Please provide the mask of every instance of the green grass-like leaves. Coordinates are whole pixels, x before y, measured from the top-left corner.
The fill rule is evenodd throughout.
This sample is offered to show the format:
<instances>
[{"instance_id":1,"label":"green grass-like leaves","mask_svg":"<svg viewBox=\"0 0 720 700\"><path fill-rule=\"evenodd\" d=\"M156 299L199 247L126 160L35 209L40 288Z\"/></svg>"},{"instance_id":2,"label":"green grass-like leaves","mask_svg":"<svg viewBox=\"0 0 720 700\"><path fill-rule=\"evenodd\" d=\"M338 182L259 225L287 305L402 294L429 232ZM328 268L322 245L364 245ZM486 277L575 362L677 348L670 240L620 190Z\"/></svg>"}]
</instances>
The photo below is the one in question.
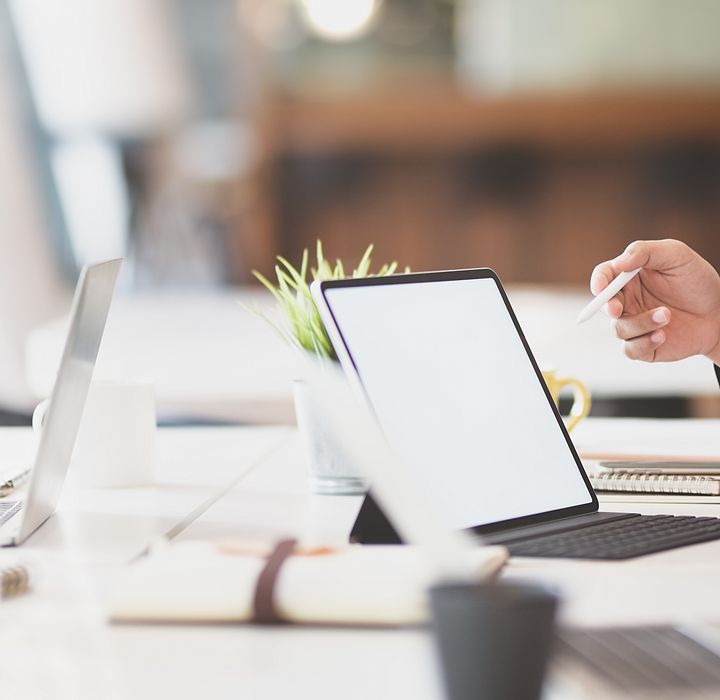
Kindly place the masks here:
<instances>
[{"instance_id":1,"label":"green grass-like leaves","mask_svg":"<svg viewBox=\"0 0 720 700\"><path fill-rule=\"evenodd\" d=\"M253 271L254 275L264 287L268 289L275 298L282 320L279 324L257 309L256 311L266 320L290 343L296 347L317 355L323 358L335 360L337 358L317 308L312 298L309 285L314 280L335 280L349 277L356 278L373 276L370 270L373 245L368 246L359 262L350 275L346 274L342 261L337 259L334 265L324 256L322 243L318 240L316 250L316 259L314 267L309 268L309 254L307 248L303 252L302 259L298 268L281 256L277 256L275 271L277 283L273 283L259 272ZM394 274L398 268L397 262L383 265L375 276L384 276ZM409 268L405 268L405 272L410 272Z\"/></svg>"}]
</instances>

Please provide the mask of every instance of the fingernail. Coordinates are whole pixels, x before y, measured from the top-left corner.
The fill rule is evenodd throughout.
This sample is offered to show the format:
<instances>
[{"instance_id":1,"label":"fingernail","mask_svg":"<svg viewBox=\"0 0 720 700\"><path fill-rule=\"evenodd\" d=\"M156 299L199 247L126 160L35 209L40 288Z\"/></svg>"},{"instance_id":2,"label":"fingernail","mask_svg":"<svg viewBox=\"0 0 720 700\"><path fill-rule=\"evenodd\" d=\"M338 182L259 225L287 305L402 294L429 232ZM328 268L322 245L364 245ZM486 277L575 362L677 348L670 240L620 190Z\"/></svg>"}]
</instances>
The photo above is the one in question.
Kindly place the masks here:
<instances>
[{"instance_id":1,"label":"fingernail","mask_svg":"<svg viewBox=\"0 0 720 700\"><path fill-rule=\"evenodd\" d=\"M659 344L663 342L664 340L664 335L663 331L658 330L653 333L650 337L651 342L654 344Z\"/></svg>"},{"instance_id":2,"label":"fingernail","mask_svg":"<svg viewBox=\"0 0 720 700\"><path fill-rule=\"evenodd\" d=\"M659 309L654 311L652 315L652 320L656 323L666 323L668 320L668 315L666 309Z\"/></svg>"}]
</instances>

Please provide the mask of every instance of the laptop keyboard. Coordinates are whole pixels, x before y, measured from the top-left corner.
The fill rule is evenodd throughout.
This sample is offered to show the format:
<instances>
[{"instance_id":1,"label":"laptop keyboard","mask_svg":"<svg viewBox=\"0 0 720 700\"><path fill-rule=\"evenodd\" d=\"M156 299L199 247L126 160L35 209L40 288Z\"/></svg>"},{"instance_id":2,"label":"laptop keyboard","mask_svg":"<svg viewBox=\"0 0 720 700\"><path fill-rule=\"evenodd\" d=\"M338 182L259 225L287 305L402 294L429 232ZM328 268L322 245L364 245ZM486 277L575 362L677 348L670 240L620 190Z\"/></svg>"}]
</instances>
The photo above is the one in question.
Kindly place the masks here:
<instances>
[{"instance_id":1,"label":"laptop keyboard","mask_svg":"<svg viewBox=\"0 0 720 700\"><path fill-rule=\"evenodd\" d=\"M625 559L708 541L720 539L720 518L660 515L641 515L621 520L605 522L575 530L539 536L506 544L511 554L517 556L600 559Z\"/></svg>"},{"instance_id":2,"label":"laptop keyboard","mask_svg":"<svg viewBox=\"0 0 720 700\"><path fill-rule=\"evenodd\" d=\"M0 527L3 525L21 510L22 505L22 501L0 501Z\"/></svg>"},{"instance_id":3,"label":"laptop keyboard","mask_svg":"<svg viewBox=\"0 0 720 700\"><path fill-rule=\"evenodd\" d=\"M652 696L660 693L664 697L683 697L682 691L715 689L712 697L717 697L720 692L720 658L712 651L674 627L616 627L603 629L568 629L560 631L560 641L556 654L564 661L578 665L610 686L636 697L635 693Z\"/></svg>"}]
</instances>

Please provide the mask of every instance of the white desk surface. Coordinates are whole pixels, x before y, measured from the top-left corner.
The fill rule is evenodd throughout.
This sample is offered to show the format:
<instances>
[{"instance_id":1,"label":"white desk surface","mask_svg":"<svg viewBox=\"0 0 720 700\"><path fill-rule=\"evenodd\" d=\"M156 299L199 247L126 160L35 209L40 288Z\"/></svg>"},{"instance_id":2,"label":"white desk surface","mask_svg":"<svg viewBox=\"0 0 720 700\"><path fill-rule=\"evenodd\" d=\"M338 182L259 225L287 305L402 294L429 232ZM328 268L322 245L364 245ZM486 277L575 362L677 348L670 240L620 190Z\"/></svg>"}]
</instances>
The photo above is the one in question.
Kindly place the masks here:
<instances>
[{"instance_id":1,"label":"white desk surface","mask_svg":"<svg viewBox=\"0 0 720 700\"><path fill-rule=\"evenodd\" d=\"M21 548L0 550L0 566L20 560L34 566L37 584L33 594L0 603L0 647L2 696L21 700L152 699L195 700L199 697L261 700L289 697L323 699L386 698L441 699L438 672L429 634L422 630L346 630L236 626L107 625L103 600L116 572L160 534L174 532L179 539L219 536L274 537L291 534L332 543L345 541L360 498L309 496L296 432L287 428L172 428L159 430L157 484L146 488L88 491L70 475L58 512ZM560 590L565 600L561 616L569 622L600 624L706 619L720 620L720 541L624 562L596 562L514 559L503 574L506 578L544 581ZM576 433L576 442L612 446L614 434L625 440L630 429L637 429L642 440L673 439L680 446L701 441L710 446L720 434L720 421L629 421L587 420ZM613 504L611 509L720 515L719 504L658 505L647 500L632 504ZM33 436L24 429L0 430L6 456L25 454Z\"/></svg>"},{"instance_id":2,"label":"white desk surface","mask_svg":"<svg viewBox=\"0 0 720 700\"><path fill-rule=\"evenodd\" d=\"M240 302L270 306L270 295L241 288L210 291L165 292L118 296L111 311L101 349L96 376L117 379L143 379L156 383L159 411L164 415L186 415L254 422L293 422L290 381L296 374L296 359L269 325L243 308ZM653 366L626 359L605 315L599 314L581 327L574 320L590 296L584 290L540 287L510 287L509 296L540 366L557 368L560 374L582 378L596 397L658 396L663 395L694 396L717 395L717 386L710 362L697 357L680 363ZM28 339L26 363L29 387L36 398L49 395L64 340L65 324L60 320L35 330Z\"/></svg>"}]
</instances>

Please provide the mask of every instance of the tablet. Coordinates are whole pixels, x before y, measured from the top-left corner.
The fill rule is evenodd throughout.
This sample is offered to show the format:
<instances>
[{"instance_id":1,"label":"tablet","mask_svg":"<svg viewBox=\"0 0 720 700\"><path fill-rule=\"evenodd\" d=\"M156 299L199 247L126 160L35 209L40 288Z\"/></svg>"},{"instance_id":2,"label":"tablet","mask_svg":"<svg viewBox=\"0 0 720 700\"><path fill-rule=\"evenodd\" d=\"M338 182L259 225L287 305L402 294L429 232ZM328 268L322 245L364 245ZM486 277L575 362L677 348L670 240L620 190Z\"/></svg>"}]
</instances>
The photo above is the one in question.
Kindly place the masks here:
<instances>
[{"instance_id":1,"label":"tablet","mask_svg":"<svg viewBox=\"0 0 720 700\"><path fill-rule=\"evenodd\" d=\"M317 282L311 290L344 370L368 400L391 447L411 468L418 486L432 497L449 528L492 530L596 511L599 505L497 276L489 268Z\"/></svg>"}]
</instances>

